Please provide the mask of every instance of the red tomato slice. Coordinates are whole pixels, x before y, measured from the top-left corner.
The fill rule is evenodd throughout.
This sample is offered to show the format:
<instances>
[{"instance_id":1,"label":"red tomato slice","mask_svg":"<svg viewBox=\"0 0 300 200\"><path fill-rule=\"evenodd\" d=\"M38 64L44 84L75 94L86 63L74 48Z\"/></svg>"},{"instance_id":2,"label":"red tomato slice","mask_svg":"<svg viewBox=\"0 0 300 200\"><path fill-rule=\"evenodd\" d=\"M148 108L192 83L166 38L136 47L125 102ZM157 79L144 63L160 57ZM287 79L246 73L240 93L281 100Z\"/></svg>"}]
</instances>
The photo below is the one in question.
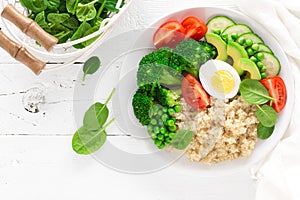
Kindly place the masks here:
<instances>
[{"instance_id":1,"label":"red tomato slice","mask_svg":"<svg viewBox=\"0 0 300 200\"><path fill-rule=\"evenodd\" d=\"M184 29L181 24L177 21L173 20L174 21L168 21L160 26L154 35L153 40L154 45L158 48L165 46L173 48L181 41L185 38L184 31Z\"/></svg>"},{"instance_id":2,"label":"red tomato slice","mask_svg":"<svg viewBox=\"0 0 300 200\"><path fill-rule=\"evenodd\" d=\"M208 29L205 23L199 19L195 17L191 16L183 20L183 22L181 23L185 30L186 39L187 38L191 38L197 40L198 40L202 39L205 35Z\"/></svg>"},{"instance_id":3,"label":"red tomato slice","mask_svg":"<svg viewBox=\"0 0 300 200\"><path fill-rule=\"evenodd\" d=\"M210 105L210 97L203 88L202 86L197 79L192 76L193 75L187 74L189 75L186 75L182 82L182 87L181 85L182 91L182 93L183 97L188 104L194 108L203 109Z\"/></svg>"},{"instance_id":4,"label":"red tomato slice","mask_svg":"<svg viewBox=\"0 0 300 200\"><path fill-rule=\"evenodd\" d=\"M269 93L269 94L271 97L276 99L277 100L272 102L272 106L278 113L282 111L286 104L287 98L287 93L285 84L281 77L277 76L273 76L273 77L266 78L260 81L265 86Z\"/></svg>"}]
</instances>

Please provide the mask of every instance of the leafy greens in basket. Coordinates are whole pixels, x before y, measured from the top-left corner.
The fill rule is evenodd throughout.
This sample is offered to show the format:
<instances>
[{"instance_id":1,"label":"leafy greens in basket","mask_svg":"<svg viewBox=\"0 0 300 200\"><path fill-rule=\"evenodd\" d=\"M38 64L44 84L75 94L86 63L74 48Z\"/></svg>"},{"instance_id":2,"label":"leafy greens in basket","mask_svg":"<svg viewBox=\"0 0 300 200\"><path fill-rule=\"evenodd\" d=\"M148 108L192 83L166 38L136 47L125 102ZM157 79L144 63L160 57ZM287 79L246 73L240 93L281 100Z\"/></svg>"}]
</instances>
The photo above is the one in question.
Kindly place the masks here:
<instances>
[{"instance_id":1,"label":"leafy greens in basket","mask_svg":"<svg viewBox=\"0 0 300 200\"><path fill-rule=\"evenodd\" d=\"M114 12L118 12L118 9L116 7L118 0L48 0L20 0L21 4L30 11L29 17L36 21L45 31L59 39L59 43L63 43L69 40L76 40L95 32L100 28L101 24L104 19L109 17L109 13ZM73 46L79 49L86 47L96 40L100 36L98 36L85 42ZM123 1L121 6L125 5Z\"/></svg>"}]
</instances>

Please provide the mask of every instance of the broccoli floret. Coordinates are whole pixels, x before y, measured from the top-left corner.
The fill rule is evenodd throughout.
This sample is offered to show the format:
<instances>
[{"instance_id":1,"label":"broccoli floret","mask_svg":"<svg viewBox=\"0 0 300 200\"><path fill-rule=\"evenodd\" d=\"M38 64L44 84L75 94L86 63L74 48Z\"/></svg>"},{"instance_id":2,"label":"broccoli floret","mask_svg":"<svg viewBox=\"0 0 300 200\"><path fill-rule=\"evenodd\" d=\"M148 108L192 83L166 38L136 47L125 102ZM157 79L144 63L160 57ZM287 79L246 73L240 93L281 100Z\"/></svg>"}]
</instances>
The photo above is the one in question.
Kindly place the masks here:
<instances>
[{"instance_id":1,"label":"broccoli floret","mask_svg":"<svg viewBox=\"0 0 300 200\"><path fill-rule=\"evenodd\" d=\"M206 50L206 45L203 45L203 43L192 39L186 39L177 44L173 51L173 53L170 60L169 66L179 72L186 71L186 72L191 74L195 77L198 77L199 66L203 64L212 57L210 55Z\"/></svg>"},{"instance_id":2,"label":"broccoli floret","mask_svg":"<svg viewBox=\"0 0 300 200\"><path fill-rule=\"evenodd\" d=\"M137 74L137 82L139 86L141 86L149 84L159 84L172 86L177 85L181 85L183 76L171 68L167 66L153 63L151 64L146 64L140 65Z\"/></svg>"},{"instance_id":3,"label":"broccoli floret","mask_svg":"<svg viewBox=\"0 0 300 200\"><path fill-rule=\"evenodd\" d=\"M144 85L146 86L139 87L135 94L134 95L132 101L132 106L136 117L142 125L147 125L149 124L151 120L150 115L150 110L151 108L154 104L154 98L153 96L155 91L156 85Z\"/></svg>"},{"instance_id":4,"label":"broccoli floret","mask_svg":"<svg viewBox=\"0 0 300 200\"><path fill-rule=\"evenodd\" d=\"M149 54L143 57L139 64L140 66L146 64L151 64L153 63L167 66L169 65L169 61L172 54L172 49L168 47L162 47L156 51L152 52Z\"/></svg>"},{"instance_id":5,"label":"broccoli floret","mask_svg":"<svg viewBox=\"0 0 300 200\"><path fill-rule=\"evenodd\" d=\"M180 104L178 100L180 96L174 91L172 90L166 89L160 86L158 86L156 90L156 99L160 105L161 104L163 106L172 107Z\"/></svg>"}]
</instances>

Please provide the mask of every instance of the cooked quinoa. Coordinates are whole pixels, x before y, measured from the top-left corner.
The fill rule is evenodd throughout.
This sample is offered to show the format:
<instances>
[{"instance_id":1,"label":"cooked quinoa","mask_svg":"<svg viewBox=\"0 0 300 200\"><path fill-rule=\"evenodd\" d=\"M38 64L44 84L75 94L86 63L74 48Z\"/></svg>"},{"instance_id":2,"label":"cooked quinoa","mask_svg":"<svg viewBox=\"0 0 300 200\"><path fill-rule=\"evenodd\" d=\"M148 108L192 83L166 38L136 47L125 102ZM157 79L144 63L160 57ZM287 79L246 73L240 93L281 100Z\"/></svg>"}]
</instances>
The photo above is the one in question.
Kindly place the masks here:
<instances>
[{"instance_id":1,"label":"cooked quinoa","mask_svg":"<svg viewBox=\"0 0 300 200\"><path fill-rule=\"evenodd\" d=\"M189 129L195 132L195 135L186 153L190 160L196 162L203 162L209 164L213 164L227 160L231 160L243 157L248 157L251 153L257 141L257 127L258 121L255 115L257 107L246 102L239 96L238 96L231 100L222 100L211 97L211 107L206 109L198 110L191 107L181 98L181 103L182 111L176 115L178 125L180 129Z\"/></svg>"}]
</instances>

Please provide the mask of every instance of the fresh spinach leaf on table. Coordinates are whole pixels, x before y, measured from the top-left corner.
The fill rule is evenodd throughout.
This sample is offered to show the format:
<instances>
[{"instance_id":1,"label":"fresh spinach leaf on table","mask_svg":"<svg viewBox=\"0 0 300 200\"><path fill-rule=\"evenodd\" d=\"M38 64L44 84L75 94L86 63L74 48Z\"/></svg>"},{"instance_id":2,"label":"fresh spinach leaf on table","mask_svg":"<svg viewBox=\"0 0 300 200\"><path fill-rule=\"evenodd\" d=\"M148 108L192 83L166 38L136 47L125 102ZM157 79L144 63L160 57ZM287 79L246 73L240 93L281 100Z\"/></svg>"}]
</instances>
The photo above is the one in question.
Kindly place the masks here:
<instances>
[{"instance_id":1,"label":"fresh spinach leaf on table","mask_svg":"<svg viewBox=\"0 0 300 200\"><path fill-rule=\"evenodd\" d=\"M86 129L91 130L96 130L103 126L107 119L109 114L109 111L107 105L108 103L111 99L115 91L116 90L113 90L104 104L97 102L90 107L86 112L83 120L83 124Z\"/></svg>"},{"instance_id":2,"label":"fresh spinach leaf on table","mask_svg":"<svg viewBox=\"0 0 300 200\"><path fill-rule=\"evenodd\" d=\"M107 100L104 104L97 102L93 105L86 111L85 116L83 122L83 126L76 131L73 136L72 141L72 147L75 152L79 154L87 155L93 153L103 146L106 140L106 128L113 123L115 119L111 119L107 124L106 122L108 117L109 111L107 107L107 104L110 100L116 89L113 89Z\"/></svg>"},{"instance_id":3,"label":"fresh spinach leaf on table","mask_svg":"<svg viewBox=\"0 0 300 200\"><path fill-rule=\"evenodd\" d=\"M185 149L190 143L193 138L194 134L194 132L189 130L185 130L181 129L182 130L177 131L175 136L172 141L172 144L174 148L181 150Z\"/></svg>"},{"instance_id":4,"label":"fresh spinach leaf on table","mask_svg":"<svg viewBox=\"0 0 300 200\"><path fill-rule=\"evenodd\" d=\"M79 3L76 10L76 15L79 21L83 22L84 21L88 21L94 19L96 17L97 11L94 5L99 0L94 0L94 1L84 4L83 3Z\"/></svg>"},{"instance_id":5,"label":"fresh spinach leaf on table","mask_svg":"<svg viewBox=\"0 0 300 200\"><path fill-rule=\"evenodd\" d=\"M94 56L90 58L84 63L83 70L84 73L83 80L84 81L87 74L92 74L96 72L99 68L101 63L100 59L96 56Z\"/></svg>"}]
</instances>

